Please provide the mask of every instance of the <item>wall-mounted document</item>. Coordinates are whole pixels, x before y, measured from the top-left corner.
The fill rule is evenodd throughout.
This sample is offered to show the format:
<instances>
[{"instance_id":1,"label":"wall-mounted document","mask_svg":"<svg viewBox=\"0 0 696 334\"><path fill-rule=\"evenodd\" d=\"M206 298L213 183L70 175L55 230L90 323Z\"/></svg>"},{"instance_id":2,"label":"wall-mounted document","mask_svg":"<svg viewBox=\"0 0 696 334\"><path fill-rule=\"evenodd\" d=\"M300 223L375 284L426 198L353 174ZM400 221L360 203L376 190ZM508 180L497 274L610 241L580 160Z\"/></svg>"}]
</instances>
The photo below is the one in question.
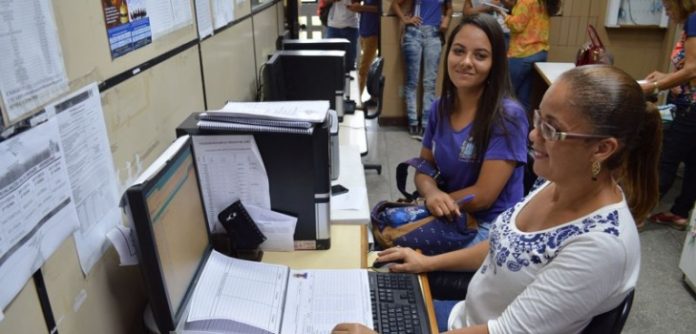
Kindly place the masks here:
<instances>
[{"instance_id":1,"label":"wall-mounted document","mask_svg":"<svg viewBox=\"0 0 696 334\"><path fill-rule=\"evenodd\" d=\"M224 27L235 19L233 2L229 0L212 0L213 23L214 29L218 29Z\"/></svg>"},{"instance_id":2,"label":"wall-mounted document","mask_svg":"<svg viewBox=\"0 0 696 334\"><path fill-rule=\"evenodd\" d=\"M121 215L118 206L119 197L115 172L98 88L96 82L81 89L62 100L50 105L46 109L47 114L57 116L59 129L72 191L80 222L80 228L74 235L78 254L83 272L88 273L92 267L101 257L108 247L106 235L109 230L121 221Z\"/></svg>"},{"instance_id":3,"label":"wall-mounted document","mask_svg":"<svg viewBox=\"0 0 696 334\"><path fill-rule=\"evenodd\" d=\"M71 194L70 182L61 144L57 121L53 118L48 121L0 143L0 212L0 287L0 309L4 309L12 300L34 273L79 225L76 209Z\"/></svg>"},{"instance_id":4,"label":"wall-mounted document","mask_svg":"<svg viewBox=\"0 0 696 334\"><path fill-rule=\"evenodd\" d=\"M224 231L217 218L219 213L239 198L246 205L253 205L267 209L271 209L269 183L264 164L253 136L249 135L220 135L218 136L193 136L193 144L199 180L201 185L203 201L211 231Z\"/></svg>"},{"instance_id":5,"label":"wall-mounted document","mask_svg":"<svg viewBox=\"0 0 696 334\"><path fill-rule=\"evenodd\" d=\"M4 110L11 123L68 90L68 81L63 61L62 53L50 0L9 0L3 2L0 17L0 74L0 91Z\"/></svg>"},{"instance_id":6,"label":"wall-mounted document","mask_svg":"<svg viewBox=\"0 0 696 334\"><path fill-rule=\"evenodd\" d=\"M145 2L147 10L151 19L152 35L155 40L162 37L168 33L189 25L193 23L193 17L189 0L139 0L136 2Z\"/></svg>"},{"instance_id":7,"label":"wall-mounted document","mask_svg":"<svg viewBox=\"0 0 696 334\"><path fill-rule=\"evenodd\" d=\"M102 1L102 8L104 16L104 20L112 58L117 58L152 42L152 35L151 20L149 11L144 1L131 1L117 0L115 1Z\"/></svg>"},{"instance_id":8,"label":"wall-mounted document","mask_svg":"<svg viewBox=\"0 0 696 334\"><path fill-rule=\"evenodd\" d=\"M204 39L204 38L213 34L213 30L212 13L210 0L195 0L196 17L199 39Z\"/></svg>"}]
</instances>

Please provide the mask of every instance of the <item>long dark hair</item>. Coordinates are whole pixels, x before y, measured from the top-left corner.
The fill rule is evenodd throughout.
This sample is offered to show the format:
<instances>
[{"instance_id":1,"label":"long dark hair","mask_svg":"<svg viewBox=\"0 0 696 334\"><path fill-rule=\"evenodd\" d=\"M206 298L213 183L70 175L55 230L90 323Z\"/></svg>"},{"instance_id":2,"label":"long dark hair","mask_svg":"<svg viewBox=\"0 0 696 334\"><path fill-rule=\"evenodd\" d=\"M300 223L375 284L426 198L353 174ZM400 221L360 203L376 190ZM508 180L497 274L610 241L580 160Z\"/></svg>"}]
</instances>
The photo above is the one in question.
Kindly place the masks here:
<instances>
[{"instance_id":1,"label":"long dark hair","mask_svg":"<svg viewBox=\"0 0 696 334\"><path fill-rule=\"evenodd\" d=\"M479 99L476 113L471 130L471 137L475 146L476 158L479 162L483 162L484 152L488 146L493 124L505 131L505 125L503 121L506 117L503 106L503 99L511 97L512 87L509 75L508 64L503 32L498 22L491 16L487 14L477 14L463 17L461 23L453 30L448 39L443 67L442 95L438 107L440 118L444 119L454 109L457 99L457 91L449 76L448 69L447 55L450 53L454 38L463 26L470 25L476 26L486 34L491 44L492 66L485 84L482 94Z\"/></svg>"},{"instance_id":2,"label":"long dark hair","mask_svg":"<svg viewBox=\"0 0 696 334\"><path fill-rule=\"evenodd\" d=\"M593 133L616 138L620 145L617 151L603 163L602 167L611 171L624 190L628 204L636 222L640 222L647 216L658 200L658 164L662 141L662 127L660 114L654 105L646 101L643 93L637 82L624 71L609 65L587 65L568 70L557 79L566 82L572 92L567 101L573 110L589 121L593 128Z\"/></svg>"},{"instance_id":3,"label":"long dark hair","mask_svg":"<svg viewBox=\"0 0 696 334\"><path fill-rule=\"evenodd\" d=\"M560 0L538 0L540 5L544 7L546 12L548 16L551 16L557 14L559 10L561 5Z\"/></svg>"}]
</instances>

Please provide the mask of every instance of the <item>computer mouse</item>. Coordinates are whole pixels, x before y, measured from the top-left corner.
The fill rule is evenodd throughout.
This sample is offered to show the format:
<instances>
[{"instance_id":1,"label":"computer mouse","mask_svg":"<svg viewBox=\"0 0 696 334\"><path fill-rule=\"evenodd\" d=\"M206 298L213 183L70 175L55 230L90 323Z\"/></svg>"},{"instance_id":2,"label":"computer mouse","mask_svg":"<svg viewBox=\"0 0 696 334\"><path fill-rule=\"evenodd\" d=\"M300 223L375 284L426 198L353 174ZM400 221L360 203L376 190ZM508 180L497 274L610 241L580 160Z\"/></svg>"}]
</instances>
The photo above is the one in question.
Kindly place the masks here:
<instances>
[{"instance_id":1,"label":"computer mouse","mask_svg":"<svg viewBox=\"0 0 696 334\"><path fill-rule=\"evenodd\" d=\"M401 259L399 260L381 262L379 261L374 261L372 265L373 269L377 271L384 272L388 272L390 267L395 264L401 264L405 262Z\"/></svg>"}]
</instances>

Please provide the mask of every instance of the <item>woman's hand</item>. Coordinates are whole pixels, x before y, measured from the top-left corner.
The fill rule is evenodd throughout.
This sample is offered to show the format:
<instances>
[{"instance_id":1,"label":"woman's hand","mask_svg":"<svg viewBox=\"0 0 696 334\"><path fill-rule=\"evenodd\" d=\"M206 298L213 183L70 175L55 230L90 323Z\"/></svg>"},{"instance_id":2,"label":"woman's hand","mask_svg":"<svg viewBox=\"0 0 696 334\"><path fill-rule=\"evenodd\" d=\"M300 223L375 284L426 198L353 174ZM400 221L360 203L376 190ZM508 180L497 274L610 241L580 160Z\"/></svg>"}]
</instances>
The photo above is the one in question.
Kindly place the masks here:
<instances>
[{"instance_id":1,"label":"woman's hand","mask_svg":"<svg viewBox=\"0 0 696 334\"><path fill-rule=\"evenodd\" d=\"M425 195L426 206L432 215L439 217L444 217L451 221L456 217L460 216L461 213L457 204L453 198L448 194L444 192L438 190Z\"/></svg>"},{"instance_id":2,"label":"woman's hand","mask_svg":"<svg viewBox=\"0 0 696 334\"><path fill-rule=\"evenodd\" d=\"M397 246L390 248L379 253L379 257L375 261L382 262L386 262L403 261L403 263L397 263L393 264L388 268L392 272L397 272L420 273L430 271L432 271L431 258L415 251L410 248Z\"/></svg>"},{"instance_id":3,"label":"woman's hand","mask_svg":"<svg viewBox=\"0 0 696 334\"><path fill-rule=\"evenodd\" d=\"M370 333L378 334L371 329L361 324L353 323L342 323L337 325L332 329L331 334L366 334Z\"/></svg>"},{"instance_id":4,"label":"woman's hand","mask_svg":"<svg viewBox=\"0 0 696 334\"><path fill-rule=\"evenodd\" d=\"M654 71L644 78L646 79L645 80L649 82L658 81L664 78L664 77L668 74L657 71Z\"/></svg>"},{"instance_id":5,"label":"woman's hand","mask_svg":"<svg viewBox=\"0 0 696 334\"><path fill-rule=\"evenodd\" d=\"M419 16L417 16L405 15L403 21L404 24L407 25L411 24L416 26L420 26L422 23L422 18Z\"/></svg>"}]
</instances>

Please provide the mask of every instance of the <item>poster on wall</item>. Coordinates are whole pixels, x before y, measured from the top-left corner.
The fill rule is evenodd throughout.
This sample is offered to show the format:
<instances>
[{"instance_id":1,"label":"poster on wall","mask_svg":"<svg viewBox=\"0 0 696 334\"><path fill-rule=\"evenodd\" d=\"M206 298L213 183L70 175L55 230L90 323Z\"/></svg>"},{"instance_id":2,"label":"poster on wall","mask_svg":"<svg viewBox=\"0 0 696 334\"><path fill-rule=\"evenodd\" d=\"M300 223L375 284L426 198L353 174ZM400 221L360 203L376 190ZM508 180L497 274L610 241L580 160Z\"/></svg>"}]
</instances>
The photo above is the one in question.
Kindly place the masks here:
<instances>
[{"instance_id":1,"label":"poster on wall","mask_svg":"<svg viewBox=\"0 0 696 334\"><path fill-rule=\"evenodd\" d=\"M144 0L102 0L102 4L112 59L117 58L137 49L149 44L152 42L152 32L146 4Z\"/></svg>"},{"instance_id":2,"label":"poster on wall","mask_svg":"<svg viewBox=\"0 0 696 334\"><path fill-rule=\"evenodd\" d=\"M9 125L24 117L44 104L68 91L68 80L65 68L51 1L45 0L9 0L1 2L0 11L0 103Z\"/></svg>"}]
</instances>

